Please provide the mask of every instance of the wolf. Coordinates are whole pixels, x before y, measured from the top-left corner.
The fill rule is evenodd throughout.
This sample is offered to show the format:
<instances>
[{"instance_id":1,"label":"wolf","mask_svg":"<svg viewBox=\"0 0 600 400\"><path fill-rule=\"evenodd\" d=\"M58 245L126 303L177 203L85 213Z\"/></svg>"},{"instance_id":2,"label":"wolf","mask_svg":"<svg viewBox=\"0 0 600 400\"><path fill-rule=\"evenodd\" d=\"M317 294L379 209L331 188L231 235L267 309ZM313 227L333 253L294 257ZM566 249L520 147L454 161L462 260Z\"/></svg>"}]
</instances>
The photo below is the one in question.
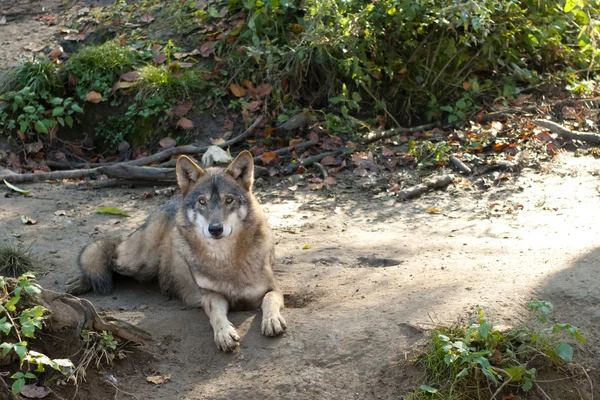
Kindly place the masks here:
<instances>
[{"instance_id":1,"label":"wolf","mask_svg":"<svg viewBox=\"0 0 600 400\"><path fill-rule=\"evenodd\" d=\"M112 290L112 272L142 281L147 281L157 278L162 292L180 298L188 306L204 308L214 332L214 340L221 351L232 351L239 345L240 337L227 317L228 310L262 309L261 332L267 336L276 336L287 330L287 324L281 313L284 303L282 294L277 288L272 270L275 258L273 237L261 208L252 191L254 170L253 158L250 152L243 150L227 168L202 168L185 155L179 158L176 165L177 181L182 193L181 199L164 205L148 217L144 224L123 240L103 239L92 243L83 248L78 258L81 275L67 282L67 293L80 294L92 290L100 294L109 294Z\"/></svg>"}]
</instances>

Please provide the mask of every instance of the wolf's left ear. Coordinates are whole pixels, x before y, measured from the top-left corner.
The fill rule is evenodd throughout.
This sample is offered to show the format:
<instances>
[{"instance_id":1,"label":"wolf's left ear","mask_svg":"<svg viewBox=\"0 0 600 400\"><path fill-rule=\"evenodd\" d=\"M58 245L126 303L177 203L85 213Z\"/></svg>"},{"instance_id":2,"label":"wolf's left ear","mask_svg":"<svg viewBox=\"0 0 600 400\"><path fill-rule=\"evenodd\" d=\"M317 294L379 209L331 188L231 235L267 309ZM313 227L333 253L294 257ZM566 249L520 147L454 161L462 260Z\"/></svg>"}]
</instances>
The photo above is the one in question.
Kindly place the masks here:
<instances>
[{"instance_id":1,"label":"wolf's left ear","mask_svg":"<svg viewBox=\"0 0 600 400\"><path fill-rule=\"evenodd\" d=\"M252 188L254 173L254 163L252 155L249 151L245 150L239 154L236 158L229 166L226 170L226 174L227 173L239 182L242 186L248 190Z\"/></svg>"},{"instance_id":2,"label":"wolf's left ear","mask_svg":"<svg viewBox=\"0 0 600 400\"><path fill-rule=\"evenodd\" d=\"M176 174L178 183L184 196L186 195L188 191L195 182L205 173L203 169L196 164L193 160L186 156L180 156L177 161L176 168Z\"/></svg>"}]
</instances>

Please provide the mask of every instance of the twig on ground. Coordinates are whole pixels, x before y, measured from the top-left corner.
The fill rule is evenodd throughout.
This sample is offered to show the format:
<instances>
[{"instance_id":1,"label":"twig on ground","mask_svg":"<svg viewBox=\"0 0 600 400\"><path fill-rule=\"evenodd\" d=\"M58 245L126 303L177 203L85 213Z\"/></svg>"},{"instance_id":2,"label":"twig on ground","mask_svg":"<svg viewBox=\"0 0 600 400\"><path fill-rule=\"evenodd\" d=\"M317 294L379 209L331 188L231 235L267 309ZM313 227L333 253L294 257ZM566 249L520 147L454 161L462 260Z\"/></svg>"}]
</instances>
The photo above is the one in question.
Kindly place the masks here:
<instances>
[{"instance_id":1,"label":"twig on ground","mask_svg":"<svg viewBox=\"0 0 600 400\"><path fill-rule=\"evenodd\" d=\"M176 180L170 181L166 180L162 181L133 180L124 180L117 179L111 180L90 181L78 183L76 186L67 187L71 189L85 190L106 188L128 186L128 187L139 186L169 186L174 184Z\"/></svg>"},{"instance_id":2,"label":"twig on ground","mask_svg":"<svg viewBox=\"0 0 600 400\"><path fill-rule=\"evenodd\" d=\"M466 174L471 174L472 172L471 168L468 166L462 161L455 156L454 155L450 155L450 160L455 167L461 172L465 173Z\"/></svg>"},{"instance_id":3,"label":"twig on ground","mask_svg":"<svg viewBox=\"0 0 600 400\"><path fill-rule=\"evenodd\" d=\"M547 120L537 119L532 121L536 125L547 129L556 134L563 139L567 139L583 141L591 143L596 145L600 144L600 135L593 133L577 131L572 131L564 127L557 123Z\"/></svg>"},{"instance_id":4,"label":"twig on ground","mask_svg":"<svg viewBox=\"0 0 600 400\"><path fill-rule=\"evenodd\" d=\"M497 395L501 393L502 389L511 381L513 377L507 372L504 370L500 368L492 367L493 370L501 374L505 374L508 379L505 378L502 385L500 386L492 396L492 400L495 400Z\"/></svg>"},{"instance_id":5,"label":"twig on ground","mask_svg":"<svg viewBox=\"0 0 600 400\"><path fill-rule=\"evenodd\" d=\"M419 132L427 130L434 128L439 125L436 123L431 123L423 125L409 128L401 127L379 132L369 132L365 137L364 144L368 144L377 141L393 137L404 133L406 134Z\"/></svg>"},{"instance_id":6,"label":"twig on ground","mask_svg":"<svg viewBox=\"0 0 600 400\"><path fill-rule=\"evenodd\" d=\"M325 168L318 162L314 162L314 164L320 171L324 180L325 179L328 177L328 174Z\"/></svg>"},{"instance_id":7,"label":"twig on ground","mask_svg":"<svg viewBox=\"0 0 600 400\"><path fill-rule=\"evenodd\" d=\"M311 156L305 159L300 161L301 162L291 164L286 167L285 172L286 174L290 174L294 172L299 166L307 167L312 166L315 162L319 162L324 158L328 156L336 156L341 153L341 150L337 150L335 151L322 153L314 156Z\"/></svg>"},{"instance_id":8,"label":"twig on ground","mask_svg":"<svg viewBox=\"0 0 600 400\"><path fill-rule=\"evenodd\" d=\"M116 400L119 392L134 398L134 399L139 400L134 394L127 392L119 388L113 383L108 380L105 381L107 382L113 386L116 390L114 398Z\"/></svg>"},{"instance_id":9,"label":"twig on ground","mask_svg":"<svg viewBox=\"0 0 600 400\"><path fill-rule=\"evenodd\" d=\"M433 178L423 183L416 185L404 190L402 190L397 193L397 197L401 200L405 200L413 198L423 194L431 190L444 188L454 181L450 175L441 175Z\"/></svg>"},{"instance_id":10,"label":"twig on ground","mask_svg":"<svg viewBox=\"0 0 600 400\"><path fill-rule=\"evenodd\" d=\"M266 152L268 153L272 153L276 155L281 155L290 153L295 150L302 150L302 149L316 145L318 143L315 141L306 141L293 146L291 146L279 149L272 152ZM259 161L262 156L263 155L259 155L259 156L254 157L254 161Z\"/></svg>"},{"instance_id":11,"label":"twig on ground","mask_svg":"<svg viewBox=\"0 0 600 400\"><path fill-rule=\"evenodd\" d=\"M537 382L534 382L535 385L537 390L548 400L552 400L540 386Z\"/></svg>"}]
</instances>

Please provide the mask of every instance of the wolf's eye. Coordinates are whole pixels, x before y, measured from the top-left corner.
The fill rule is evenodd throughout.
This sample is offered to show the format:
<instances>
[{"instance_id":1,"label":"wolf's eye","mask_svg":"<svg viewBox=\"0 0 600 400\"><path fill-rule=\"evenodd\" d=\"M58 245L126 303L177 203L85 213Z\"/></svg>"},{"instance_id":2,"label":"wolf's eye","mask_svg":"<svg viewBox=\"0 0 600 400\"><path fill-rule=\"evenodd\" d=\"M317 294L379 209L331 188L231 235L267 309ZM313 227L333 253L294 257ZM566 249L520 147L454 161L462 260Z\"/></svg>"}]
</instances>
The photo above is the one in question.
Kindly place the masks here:
<instances>
[{"instance_id":1,"label":"wolf's eye","mask_svg":"<svg viewBox=\"0 0 600 400\"><path fill-rule=\"evenodd\" d=\"M206 204L206 200L202 198L198 200L199 204L204 205Z\"/></svg>"},{"instance_id":2,"label":"wolf's eye","mask_svg":"<svg viewBox=\"0 0 600 400\"><path fill-rule=\"evenodd\" d=\"M225 201L229 204L233 202L233 198L229 197L226 197Z\"/></svg>"}]
</instances>

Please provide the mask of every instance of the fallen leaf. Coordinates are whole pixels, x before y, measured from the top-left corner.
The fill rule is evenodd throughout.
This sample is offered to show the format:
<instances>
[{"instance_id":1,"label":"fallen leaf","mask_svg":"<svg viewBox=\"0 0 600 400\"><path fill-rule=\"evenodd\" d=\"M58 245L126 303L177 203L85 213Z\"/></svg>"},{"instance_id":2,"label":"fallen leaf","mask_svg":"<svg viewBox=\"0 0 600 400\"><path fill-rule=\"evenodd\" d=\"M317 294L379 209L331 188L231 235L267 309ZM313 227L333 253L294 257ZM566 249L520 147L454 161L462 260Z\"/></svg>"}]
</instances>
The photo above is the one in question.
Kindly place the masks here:
<instances>
[{"instance_id":1,"label":"fallen leaf","mask_svg":"<svg viewBox=\"0 0 600 400\"><path fill-rule=\"evenodd\" d=\"M310 249L311 247L311 245L305 245L301 248L304 249Z\"/></svg>"},{"instance_id":2,"label":"fallen leaf","mask_svg":"<svg viewBox=\"0 0 600 400\"><path fill-rule=\"evenodd\" d=\"M179 60L186 57L190 56L190 53L175 53L173 54L175 58L175 59Z\"/></svg>"},{"instance_id":3,"label":"fallen leaf","mask_svg":"<svg viewBox=\"0 0 600 400\"><path fill-rule=\"evenodd\" d=\"M176 116L180 117L185 115L190 111L192 107L192 103L190 101L186 101L173 107L173 115Z\"/></svg>"},{"instance_id":4,"label":"fallen leaf","mask_svg":"<svg viewBox=\"0 0 600 400\"><path fill-rule=\"evenodd\" d=\"M148 23L150 23L155 20L154 19L152 16L147 14L147 15L142 16L140 19L141 22Z\"/></svg>"},{"instance_id":5,"label":"fallen leaf","mask_svg":"<svg viewBox=\"0 0 600 400\"><path fill-rule=\"evenodd\" d=\"M137 86L138 83L136 82L120 82L122 81L118 82L117 83L113 88L113 92L119 89L125 89Z\"/></svg>"},{"instance_id":6,"label":"fallen leaf","mask_svg":"<svg viewBox=\"0 0 600 400\"><path fill-rule=\"evenodd\" d=\"M382 155L386 157L391 157L395 155L395 152L389 148L385 146L382 146L381 151L382 151Z\"/></svg>"},{"instance_id":7,"label":"fallen leaf","mask_svg":"<svg viewBox=\"0 0 600 400\"><path fill-rule=\"evenodd\" d=\"M167 149L176 146L177 142L172 138L170 137L166 137L162 139L161 139L159 143L159 144L163 149Z\"/></svg>"},{"instance_id":8,"label":"fallen leaf","mask_svg":"<svg viewBox=\"0 0 600 400\"><path fill-rule=\"evenodd\" d=\"M163 46L159 44L155 44L151 47L151 51L156 52L160 51L163 47Z\"/></svg>"},{"instance_id":9,"label":"fallen leaf","mask_svg":"<svg viewBox=\"0 0 600 400\"><path fill-rule=\"evenodd\" d=\"M37 220L35 220L27 216L22 215L20 218L22 223L26 225L33 225L37 224Z\"/></svg>"},{"instance_id":10,"label":"fallen leaf","mask_svg":"<svg viewBox=\"0 0 600 400\"><path fill-rule=\"evenodd\" d=\"M268 165L272 163L273 163L273 161L277 159L277 155L275 153L271 152L267 153L266 153L260 156L260 160L262 161L264 165Z\"/></svg>"},{"instance_id":11,"label":"fallen leaf","mask_svg":"<svg viewBox=\"0 0 600 400\"><path fill-rule=\"evenodd\" d=\"M324 182L317 182L319 183L315 183L308 185L308 189L311 190L318 190L320 189L324 186Z\"/></svg>"},{"instance_id":12,"label":"fallen leaf","mask_svg":"<svg viewBox=\"0 0 600 400\"><path fill-rule=\"evenodd\" d=\"M51 393L49 389L43 386L38 386L29 384L23 386L19 394L27 398L43 398L47 396Z\"/></svg>"},{"instance_id":13,"label":"fallen leaf","mask_svg":"<svg viewBox=\"0 0 600 400\"><path fill-rule=\"evenodd\" d=\"M262 105L262 101L252 101L247 104L242 105L242 109L248 112L253 112L257 111L260 106Z\"/></svg>"},{"instance_id":14,"label":"fallen leaf","mask_svg":"<svg viewBox=\"0 0 600 400\"><path fill-rule=\"evenodd\" d=\"M203 155L201 161L204 166L211 166L216 163L219 164L223 164L228 163L232 161L232 157L228 152L217 146L210 146L207 150Z\"/></svg>"},{"instance_id":15,"label":"fallen leaf","mask_svg":"<svg viewBox=\"0 0 600 400\"><path fill-rule=\"evenodd\" d=\"M204 57L209 57L213 52L213 48L216 42L212 41L208 42L206 42L201 45L200 50L200 54Z\"/></svg>"},{"instance_id":16,"label":"fallen leaf","mask_svg":"<svg viewBox=\"0 0 600 400\"><path fill-rule=\"evenodd\" d=\"M37 142L29 143L25 146L27 153L36 153L40 151L43 147L43 143L40 141Z\"/></svg>"},{"instance_id":17,"label":"fallen leaf","mask_svg":"<svg viewBox=\"0 0 600 400\"><path fill-rule=\"evenodd\" d=\"M85 34L79 34L73 33L64 37L64 40L71 41L81 41L85 39Z\"/></svg>"},{"instance_id":18,"label":"fallen leaf","mask_svg":"<svg viewBox=\"0 0 600 400\"><path fill-rule=\"evenodd\" d=\"M118 215L126 216L127 217L131 217L131 215L124 211L116 208L106 207L99 207L94 210L97 213L105 214Z\"/></svg>"},{"instance_id":19,"label":"fallen leaf","mask_svg":"<svg viewBox=\"0 0 600 400\"><path fill-rule=\"evenodd\" d=\"M198 9L202 9L202 10L207 8L208 4L208 0L197 0L196 4L196 8Z\"/></svg>"},{"instance_id":20,"label":"fallen leaf","mask_svg":"<svg viewBox=\"0 0 600 400\"><path fill-rule=\"evenodd\" d=\"M165 54L161 53L152 57L152 59L155 63L160 64L162 64L167 61L167 57Z\"/></svg>"},{"instance_id":21,"label":"fallen leaf","mask_svg":"<svg viewBox=\"0 0 600 400\"><path fill-rule=\"evenodd\" d=\"M471 83L467 81L464 81L462 85L464 90L467 91L471 89Z\"/></svg>"},{"instance_id":22,"label":"fallen leaf","mask_svg":"<svg viewBox=\"0 0 600 400\"><path fill-rule=\"evenodd\" d=\"M320 162L320 164L324 166L328 166L337 165L338 163L336 157L332 156L325 156Z\"/></svg>"},{"instance_id":23,"label":"fallen leaf","mask_svg":"<svg viewBox=\"0 0 600 400\"><path fill-rule=\"evenodd\" d=\"M89 102L94 103L98 103L101 101L102 97L103 96L99 93L94 91L90 91L86 96L86 100Z\"/></svg>"},{"instance_id":24,"label":"fallen leaf","mask_svg":"<svg viewBox=\"0 0 600 400\"><path fill-rule=\"evenodd\" d=\"M0 25L2 25L6 24L7 20L6 22L6 18L4 15L0 17Z\"/></svg>"},{"instance_id":25,"label":"fallen leaf","mask_svg":"<svg viewBox=\"0 0 600 400\"><path fill-rule=\"evenodd\" d=\"M224 138L211 138L209 139L211 143L211 144L216 145L226 142Z\"/></svg>"},{"instance_id":26,"label":"fallen leaf","mask_svg":"<svg viewBox=\"0 0 600 400\"><path fill-rule=\"evenodd\" d=\"M194 122L186 118L181 118L177 123L176 125L181 128L187 130L194 128Z\"/></svg>"},{"instance_id":27,"label":"fallen leaf","mask_svg":"<svg viewBox=\"0 0 600 400\"><path fill-rule=\"evenodd\" d=\"M163 384L167 383L171 381L171 375L165 375L163 376L157 375L155 376L151 376L147 377L147 382L152 383L157 385L159 384Z\"/></svg>"},{"instance_id":28,"label":"fallen leaf","mask_svg":"<svg viewBox=\"0 0 600 400\"><path fill-rule=\"evenodd\" d=\"M358 167L353 170L353 174L357 176L363 177L367 176L368 173L367 173L366 169L362 167Z\"/></svg>"},{"instance_id":29,"label":"fallen leaf","mask_svg":"<svg viewBox=\"0 0 600 400\"><path fill-rule=\"evenodd\" d=\"M270 94L272 90L272 85L271 85L267 83L261 83L256 89L256 91L257 95L262 96L266 96Z\"/></svg>"},{"instance_id":30,"label":"fallen leaf","mask_svg":"<svg viewBox=\"0 0 600 400\"><path fill-rule=\"evenodd\" d=\"M237 97L242 97L246 95L246 90L242 87L234 83L230 85L230 89L233 94Z\"/></svg>"},{"instance_id":31,"label":"fallen leaf","mask_svg":"<svg viewBox=\"0 0 600 400\"><path fill-rule=\"evenodd\" d=\"M228 119L226 119L223 124L223 129L224 131L228 131L232 130L234 125L232 120Z\"/></svg>"},{"instance_id":32,"label":"fallen leaf","mask_svg":"<svg viewBox=\"0 0 600 400\"><path fill-rule=\"evenodd\" d=\"M131 82L136 80L140 78L141 75L140 72L136 71L131 71L129 72L124 74L120 76L120 79L124 81Z\"/></svg>"},{"instance_id":33,"label":"fallen leaf","mask_svg":"<svg viewBox=\"0 0 600 400\"><path fill-rule=\"evenodd\" d=\"M508 395L502 397L502 400L511 400L515 399L515 397L512 393Z\"/></svg>"},{"instance_id":34,"label":"fallen leaf","mask_svg":"<svg viewBox=\"0 0 600 400\"><path fill-rule=\"evenodd\" d=\"M64 53L63 49L60 45L53 50L52 51L49 55L50 58L57 58L63 55Z\"/></svg>"},{"instance_id":35,"label":"fallen leaf","mask_svg":"<svg viewBox=\"0 0 600 400\"><path fill-rule=\"evenodd\" d=\"M324 182L329 185L336 185L337 183L337 181L335 177L329 176L323 180L325 181Z\"/></svg>"},{"instance_id":36,"label":"fallen leaf","mask_svg":"<svg viewBox=\"0 0 600 400\"><path fill-rule=\"evenodd\" d=\"M443 210L438 208L432 207L426 210L427 213L434 213L436 214L443 213Z\"/></svg>"},{"instance_id":37,"label":"fallen leaf","mask_svg":"<svg viewBox=\"0 0 600 400\"><path fill-rule=\"evenodd\" d=\"M30 191L28 190L21 189L11 184L4 179L4 183L7 187L16 192L26 195L30 193Z\"/></svg>"}]
</instances>

